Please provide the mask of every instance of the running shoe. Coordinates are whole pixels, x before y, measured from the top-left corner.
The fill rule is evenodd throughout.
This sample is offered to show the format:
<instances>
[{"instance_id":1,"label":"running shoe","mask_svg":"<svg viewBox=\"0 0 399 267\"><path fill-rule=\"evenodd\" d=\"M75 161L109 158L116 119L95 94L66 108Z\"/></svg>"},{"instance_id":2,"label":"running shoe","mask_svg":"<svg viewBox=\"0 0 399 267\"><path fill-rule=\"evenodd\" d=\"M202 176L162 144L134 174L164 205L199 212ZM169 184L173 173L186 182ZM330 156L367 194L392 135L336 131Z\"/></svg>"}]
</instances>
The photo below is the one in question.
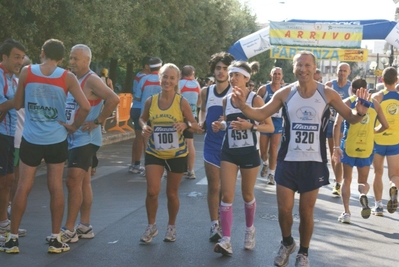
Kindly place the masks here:
<instances>
[{"instance_id":1,"label":"running shoe","mask_svg":"<svg viewBox=\"0 0 399 267\"><path fill-rule=\"evenodd\" d=\"M167 231L165 237L163 241L166 242L175 242L176 240L176 228L174 226L168 225L167 227Z\"/></svg>"},{"instance_id":2,"label":"running shoe","mask_svg":"<svg viewBox=\"0 0 399 267\"><path fill-rule=\"evenodd\" d=\"M390 199L387 204L387 209L389 213L393 213L397 210L398 204L398 191L396 186L392 186L391 188L390 186L389 193Z\"/></svg>"},{"instance_id":3,"label":"running shoe","mask_svg":"<svg viewBox=\"0 0 399 267\"><path fill-rule=\"evenodd\" d=\"M10 238L7 242L3 243L0 247L0 251L5 252L9 254L14 254L19 253L19 249L18 247L19 245L18 238Z\"/></svg>"},{"instance_id":4,"label":"running shoe","mask_svg":"<svg viewBox=\"0 0 399 267\"><path fill-rule=\"evenodd\" d=\"M336 181L332 189L332 194L336 196L340 196L341 194L341 185L337 182Z\"/></svg>"},{"instance_id":5,"label":"running shoe","mask_svg":"<svg viewBox=\"0 0 399 267\"><path fill-rule=\"evenodd\" d=\"M144 167L140 165L130 165L129 168L128 172L129 171L131 173L136 174L140 173L144 171Z\"/></svg>"},{"instance_id":6,"label":"running shoe","mask_svg":"<svg viewBox=\"0 0 399 267\"><path fill-rule=\"evenodd\" d=\"M268 165L267 164L263 164L262 168L260 173L261 177L265 177L267 175L268 169Z\"/></svg>"},{"instance_id":7,"label":"running shoe","mask_svg":"<svg viewBox=\"0 0 399 267\"><path fill-rule=\"evenodd\" d=\"M275 256L274 264L275 266L284 267L288 265L289 261L289 256L294 252L296 248L296 244L294 240L293 242L294 243L288 246L284 246L283 242L281 242L279 251L278 252L276 258Z\"/></svg>"},{"instance_id":8,"label":"running shoe","mask_svg":"<svg viewBox=\"0 0 399 267\"><path fill-rule=\"evenodd\" d=\"M63 242L61 242L56 238L55 237L50 239L49 244L48 253L54 253L58 254L60 253L69 251L70 249L69 245Z\"/></svg>"},{"instance_id":9,"label":"running shoe","mask_svg":"<svg viewBox=\"0 0 399 267\"><path fill-rule=\"evenodd\" d=\"M376 216L383 216L383 207L374 207L371 211L372 214Z\"/></svg>"},{"instance_id":10,"label":"running shoe","mask_svg":"<svg viewBox=\"0 0 399 267\"><path fill-rule=\"evenodd\" d=\"M297 254L296 258L295 267L309 267L310 265L309 261L308 256L300 253L301 254Z\"/></svg>"},{"instance_id":11,"label":"running shoe","mask_svg":"<svg viewBox=\"0 0 399 267\"><path fill-rule=\"evenodd\" d=\"M244 248L247 250L252 250L255 246L255 235L256 231L255 227L250 227L252 228L247 229L249 228L246 229L245 234Z\"/></svg>"},{"instance_id":12,"label":"running shoe","mask_svg":"<svg viewBox=\"0 0 399 267\"><path fill-rule=\"evenodd\" d=\"M62 242L69 243L74 243L78 242L79 238L77 234L77 232L75 228L73 231L71 231L65 227L62 227L60 233L61 238Z\"/></svg>"},{"instance_id":13,"label":"running shoe","mask_svg":"<svg viewBox=\"0 0 399 267\"><path fill-rule=\"evenodd\" d=\"M196 179L196 176L194 171L188 171L186 175L186 178L189 179Z\"/></svg>"},{"instance_id":14,"label":"running shoe","mask_svg":"<svg viewBox=\"0 0 399 267\"><path fill-rule=\"evenodd\" d=\"M214 252L219 253L220 253L223 255L228 256L232 254L232 247L230 241L225 237L224 237L216 244L215 244L214 248Z\"/></svg>"},{"instance_id":15,"label":"running shoe","mask_svg":"<svg viewBox=\"0 0 399 267\"><path fill-rule=\"evenodd\" d=\"M209 240L212 242L218 242L222 237L220 228L218 223L214 223L211 227L210 232L210 236Z\"/></svg>"},{"instance_id":16,"label":"running shoe","mask_svg":"<svg viewBox=\"0 0 399 267\"><path fill-rule=\"evenodd\" d=\"M275 185L275 182L274 175L270 173L269 174L267 178L267 184L270 185Z\"/></svg>"},{"instance_id":17,"label":"running shoe","mask_svg":"<svg viewBox=\"0 0 399 267\"><path fill-rule=\"evenodd\" d=\"M365 194L361 194L359 198L360 203L362 207L361 214L361 216L365 219L369 218L371 214L371 210L369 206L368 205L368 199L366 195Z\"/></svg>"},{"instance_id":18,"label":"running shoe","mask_svg":"<svg viewBox=\"0 0 399 267\"><path fill-rule=\"evenodd\" d=\"M80 223L81 224L76 225L75 228L78 238L87 239L91 239L95 236L91 225L87 226L84 225Z\"/></svg>"},{"instance_id":19,"label":"running shoe","mask_svg":"<svg viewBox=\"0 0 399 267\"><path fill-rule=\"evenodd\" d=\"M343 212L338 218L338 221L342 223L345 223L349 224L350 223L351 215L351 214Z\"/></svg>"},{"instance_id":20,"label":"running shoe","mask_svg":"<svg viewBox=\"0 0 399 267\"><path fill-rule=\"evenodd\" d=\"M12 221L8 220L7 225L2 227L0 225L0 235L6 236L5 235L5 234L10 232L10 226L11 222ZM27 230L25 229L18 229L18 233L19 237L22 237L26 235Z\"/></svg>"},{"instance_id":21,"label":"running shoe","mask_svg":"<svg viewBox=\"0 0 399 267\"><path fill-rule=\"evenodd\" d=\"M158 234L158 230L157 229L156 224L152 224L154 225L148 225L146 229L144 234L142 236L140 240L140 241L145 243L149 243L151 242L153 237L154 237Z\"/></svg>"}]
</instances>

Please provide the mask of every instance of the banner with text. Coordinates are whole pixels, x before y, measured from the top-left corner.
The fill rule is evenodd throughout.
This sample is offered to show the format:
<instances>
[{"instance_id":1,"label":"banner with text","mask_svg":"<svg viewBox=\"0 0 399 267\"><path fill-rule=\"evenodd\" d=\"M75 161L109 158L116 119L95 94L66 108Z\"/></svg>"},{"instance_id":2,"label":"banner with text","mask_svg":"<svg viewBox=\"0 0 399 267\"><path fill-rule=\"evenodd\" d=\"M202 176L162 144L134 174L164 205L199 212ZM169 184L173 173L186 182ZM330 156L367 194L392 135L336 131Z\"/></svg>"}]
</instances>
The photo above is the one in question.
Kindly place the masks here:
<instances>
[{"instance_id":1,"label":"banner with text","mask_svg":"<svg viewBox=\"0 0 399 267\"><path fill-rule=\"evenodd\" d=\"M270 45L291 46L330 47L338 48L360 48L363 35L363 25L344 24L322 23L310 23L288 22L270 22Z\"/></svg>"},{"instance_id":2,"label":"banner with text","mask_svg":"<svg viewBox=\"0 0 399 267\"><path fill-rule=\"evenodd\" d=\"M273 46L270 51L270 58L281 59L287 59L292 60L295 55L296 54L301 51L308 51L312 52L315 56L317 60L335 60L349 62L367 62L368 56L368 49L344 49L322 48L299 47L279 46Z\"/></svg>"}]
</instances>

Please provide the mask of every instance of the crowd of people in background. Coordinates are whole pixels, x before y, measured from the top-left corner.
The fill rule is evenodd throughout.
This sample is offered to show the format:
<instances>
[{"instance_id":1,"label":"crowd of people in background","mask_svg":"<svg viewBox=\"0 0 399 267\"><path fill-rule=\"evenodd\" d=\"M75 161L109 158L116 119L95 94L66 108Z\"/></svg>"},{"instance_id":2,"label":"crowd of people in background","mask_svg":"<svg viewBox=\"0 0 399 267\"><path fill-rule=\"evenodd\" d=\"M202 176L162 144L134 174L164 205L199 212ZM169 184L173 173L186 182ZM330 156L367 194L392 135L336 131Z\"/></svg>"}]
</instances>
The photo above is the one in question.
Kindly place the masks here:
<instances>
[{"instance_id":1,"label":"crowd of people in background","mask_svg":"<svg viewBox=\"0 0 399 267\"><path fill-rule=\"evenodd\" d=\"M233 217L233 206L238 172L241 172L241 192L244 203L245 227L244 248L251 251L255 246L255 216L257 204L254 191L258 176L265 177L267 186L275 186L281 235L280 246L274 261L274 266L286 266L297 247L292 232L295 193L299 193L299 247L294 266L310 266L309 248L314 226L313 212L320 187L329 184L330 173L326 163L330 162L334 174L333 195L342 197L343 212L337 216L339 222L349 223L352 215L349 206L350 188L353 166L358 170L358 187L361 216L366 219L372 214L382 217L384 210L382 199L382 184L383 162L387 159L390 184L387 208L389 213L395 212L398 206L399 168L397 162L399 155L399 94L395 87L398 81L396 68L388 67L383 72L384 89L371 95L368 91L366 81L360 77L349 82L350 65L342 61L337 68L337 78L323 84L314 54L302 50L293 57L293 71L297 80L286 85L282 68L274 67L270 70L270 81L260 85L250 77L260 71L259 63L235 60L231 54L224 52L214 53L209 60L209 78L196 78L195 66L189 65L179 67L172 63L164 63L160 57L147 56L142 59L141 69L135 76L132 87L133 102L130 113L135 133L128 172L145 177L147 184L145 204L148 224L139 241L147 244L158 235L157 216L162 181L165 177L168 214L164 242L177 241L176 221L180 206L179 187L182 178L196 179L194 138L204 133L203 164L207 181L207 202L210 222L209 240L215 243L214 252L229 255L233 254L231 242ZM90 216L93 199L91 176L97 165L96 153L100 147L105 123L120 102L106 68L98 75L89 68L92 56L89 46L82 44L73 45L69 55L69 71L59 67L65 56L65 47L61 41L54 39L47 40L42 47L39 64L30 64L24 46L11 38L0 45L0 196L0 251L19 254L19 239L28 232L19 228L38 167L42 161L46 162L52 226L51 233L47 238L50 253L60 253L70 250L68 243L78 242L79 238L94 238L94 232ZM373 186L375 206L370 209L368 193L370 186L367 180L371 164L374 166ZM63 225L64 199L62 176L67 161L67 217Z\"/></svg>"}]
</instances>

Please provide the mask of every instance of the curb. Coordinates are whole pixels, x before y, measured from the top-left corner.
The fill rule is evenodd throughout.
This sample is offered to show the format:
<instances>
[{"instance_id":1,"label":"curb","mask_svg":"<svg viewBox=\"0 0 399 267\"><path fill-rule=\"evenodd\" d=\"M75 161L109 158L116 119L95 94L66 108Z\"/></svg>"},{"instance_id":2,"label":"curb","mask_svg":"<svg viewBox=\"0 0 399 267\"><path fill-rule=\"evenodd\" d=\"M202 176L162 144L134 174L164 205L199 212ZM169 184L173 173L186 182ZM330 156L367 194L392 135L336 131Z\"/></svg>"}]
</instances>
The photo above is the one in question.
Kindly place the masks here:
<instances>
[{"instance_id":1,"label":"curb","mask_svg":"<svg viewBox=\"0 0 399 267\"><path fill-rule=\"evenodd\" d=\"M102 146L108 145L123 141L127 140L132 139L135 137L135 132L133 131L127 131L123 133L121 132L115 131L111 131L113 132L108 132L104 134L103 135L102 142Z\"/></svg>"}]
</instances>

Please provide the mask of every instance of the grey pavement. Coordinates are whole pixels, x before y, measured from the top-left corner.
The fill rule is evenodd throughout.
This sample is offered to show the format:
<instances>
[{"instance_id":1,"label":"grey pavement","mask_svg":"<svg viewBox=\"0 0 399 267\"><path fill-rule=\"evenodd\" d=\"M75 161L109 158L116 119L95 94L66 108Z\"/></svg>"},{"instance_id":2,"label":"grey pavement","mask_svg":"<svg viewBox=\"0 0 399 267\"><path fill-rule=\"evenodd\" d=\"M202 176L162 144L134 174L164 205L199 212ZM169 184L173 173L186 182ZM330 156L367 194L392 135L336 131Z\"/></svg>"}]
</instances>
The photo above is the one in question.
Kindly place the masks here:
<instances>
[{"instance_id":1,"label":"grey pavement","mask_svg":"<svg viewBox=\"0 0 399 267\"><path fill-rule=\"evenodd\" d=\"M272 266L281 238L277 215L277 206L274 186L266 185L264 178L258 177L255 192L257 203L257 209L255 221L256 233L256 246L251 252L243 249L245 226L244 206L240 189L240 177L238 177L234 209L232 236L233 256L225 257L213 252L213 244L208 241L210 224L207 203L207 186L202 157L203 135L196 135L194 140L197 151L197 156L195 168L197 180L188 180L183 178L179 192L180 202L180 209L177 221L177 240L173 243L166 243L162 241L165 234L168 216L165 190L166 180L162 181L157 220L159 233L150 244L141 244L139 240L147 225L145 204L146 186L145 177L127 172L130 162L133 133L110 132L104 135L104 145L98 152L100 163L92 182L94 197L91 222L95 233L95 239L82 239L71 245L71 251L59 255L47 254L46 235L50 234L49 195L46 184L45 167L42 165L36 176L34 187L28 199L28 205L20 227L28 230L27 236L20 238L20 254L14 255L0 254L0 266ZM311 266L397 266L399 258L399 213L389 214L386 209L383 217L372 216L368 219L363 219L360 215L356 178L356 172L354 172L351 201L352 220L350 224L338 223L337 218L343 209L340 198L331 196L331 185L321 188L315 209L314 217L315 221L314 232L309 251ZM293 237L299 245L298 227L299 223L298 206L298 194L296 194L294 213ZM383 203L388 202L388 178L385 172ZM290 256L289 266L294 266L296 252ZM369 193L370 206L374 204L372 189ZM372 180L372 170L369 176L369 184Z\"/></svg>"}]
</instances>

